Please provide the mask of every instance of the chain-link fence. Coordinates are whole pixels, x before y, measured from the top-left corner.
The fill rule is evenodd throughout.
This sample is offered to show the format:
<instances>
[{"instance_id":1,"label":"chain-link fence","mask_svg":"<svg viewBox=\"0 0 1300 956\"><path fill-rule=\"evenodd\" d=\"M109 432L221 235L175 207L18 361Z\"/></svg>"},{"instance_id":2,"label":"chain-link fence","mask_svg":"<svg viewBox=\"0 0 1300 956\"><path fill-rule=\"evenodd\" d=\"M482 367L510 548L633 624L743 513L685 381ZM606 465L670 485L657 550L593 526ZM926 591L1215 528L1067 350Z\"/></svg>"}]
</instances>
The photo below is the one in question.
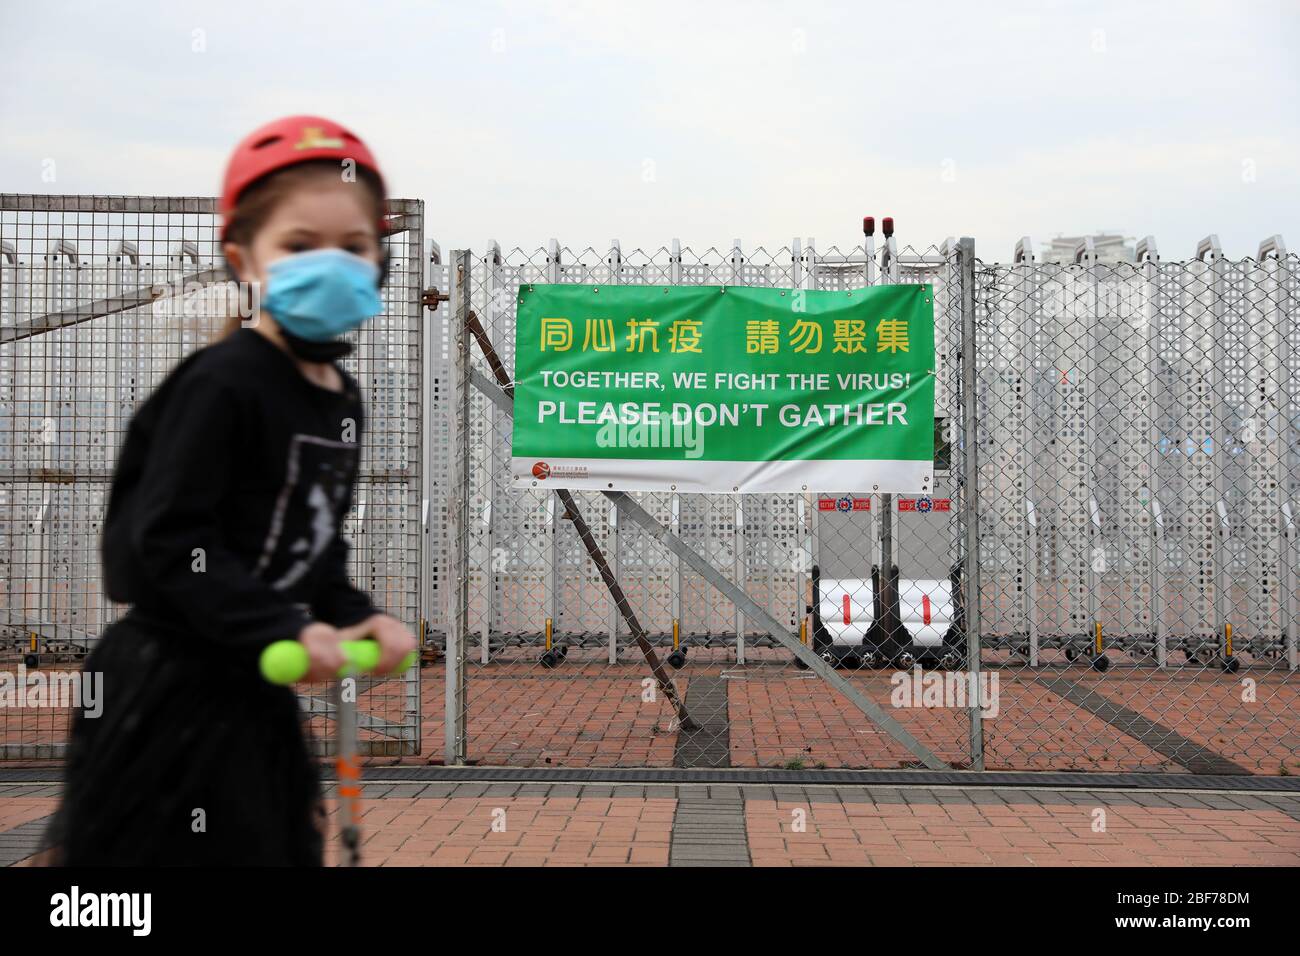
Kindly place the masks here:
<instances>
[{"instance_id":1,"label":"chain-link fence","mask_svg":"<svg viewBox=\"0 0 1300 956\"><path fill-rule=\"evenodd\" d=\"M801 289L855 289L881 280L874 249L819 250L798 245L773 252L733 249L696 252L674 246L651 253L560 249L467 258L464 280L451 299L482 326L484 343L464 337L463 458L453 460L465 476L461 540L452 542L466 576L460 648L455 645L457 612L452 593L453 674L463 653L463 680L451 680L449 753L488 763L690 766L854 766L963 760L969 731L964 713L892 709L889 677L861 673L839 688L800 668L786 642L794 641L831 661L842 643L827 637L814 606L814 583L830 564L841 582L869 580L874 555L869 512L838 509L841 499L871 501L870 489L834 494L754 494L726 495L574 493L568 505L558 493L514 490L509 486L511 376L516 293L522 283L760 285ZM889 280L931 283L935 292L939 362L956 368L961 340L955 246L898 252L891 239L883 251ZM660 685L637 638L639 632L672 669L680 710ZM940 390L939 405L947 429L957 412L955 389ZM959 507L942 530L953 547L963 547ZM486 358L484 342L501 360L500 374ZM955 557L949 553L942 576L948 580ZM880 727L882 720L904 730L901 736ZM602 562L618 587L603 579Z\"/></svg>"},{"instance_id":2,"label":"chain-link fence","mask_svg":"<svg viewBox=\"0 0 1300 956\"><path fill-rule=\"evenodd\" d=\"M1144 242L1141 264L1103 264L1085 243L1072 264L1038 264L1025 244L1013 265L984 265L955 241L920 251L886 241L844 252L797 245L775 251L660 249L651 253L560 249L462 256L450 283L449 420L453 420L449 570L447 629L451 637L445 735L448 758L492 764L848 767L949 766L982 768L1276 773L1296 770L1296 609L1297 390L1294 259L1273 242L1256 261L1228 262L1211 246L1197 262L1162 263ZM934 290L937 377L934 493L884 496L867 487L804 495L593 494L514 490L509 481L514 310L520 283L758 285L830 290L893 282L927 282ZM659 683L636 639L640 631L671 670L680 709ZM788 641L800 642L835 671L796 660ZM467 321L484 335L457 335Z\"/></svg>"},{"instance_id":3,"label":"chain-link fence","mask_svg":"<svg viewBox=\"0 0 1300 956\"><path fill-rule=\"evenodd\" d=\"M132 411L183 356L215 337L233 306L218 243L215 199L198 198L2 195L0 207L0 668L10 679L10 697L0 709L0 758L57 757L67 736L69 711L32 689L51 686L73 667L120 611L102 592L99 539L112 469ZM358 335L356 352L344 362L361 386L369 417L356 503L344 529L353 544L352 574L382 607L416 627L422 623L421 577L423 476L422 409L427 407L422 373L423 203L396 199L389 205L391 268L383 294L386 309ZM415 753L419 745L418 674L361 686L363 748L380 753ZM308 691L303 698L318 737L325 738L330 702Z\"/></svg>"},{"instance_id":4,"label":"chain-link fence","mask_svg":"<svg viewBox=\"0 0 1300 956\"><path fill-rule=\"evenodd\" d=\"M1001 714L983 724L986 765L1237 773L1283 773L1297 770L1297 555L1294 510L1300 497L1300 331L1297 327L1296 262L1277 242L1264 243L1257 260L1228 261L1209 240L1194 261L1162 263L1149 242L1139 248L1140 263L1103 263L1085 243L1070 264L1039 264L1025 245L1013 265L978 265L976 275L981 604L984 663L1000 677Z\"/></svg>"},{"instance_id":5,"label":"chain-link fence","mask_svg":"<svg viewBox=\"0 0 1300 956\"><path fill-rule=\"evenodd\" d=\"M442 753L449 761L523 766L832 767L939 766L1020 769L1283 773L1300 770L1296 707L1300 379L1295 256L1270 241L1255 260L1228 261L1209 240L1194 261L1164 262L1143 242L1137 263L1103 263L1085 242L1071 263L1039 263L1026 243L1010 265L980 263L969 240L915 250L887 239L844 250L797 243L782 249L567 250L455 252L424 249L420 202L395 201L385 313L363 331L348 366L363 386L369 422L356 508L348 523L356 581L447 653L447 665L362 687L362 746L372 754ZM931 495L884 495L867 486L800 494L711 495L517 491L509 481L516 292L524 282L739 285L834 291L907 281L932 287L936 326L935 468ZM181 356L208 340L226 311L211 199L2 196L0 209L0 671L66 672L118 611L102 595L97 545L108 479L130 413ZM66 709L0 707L0 758L56 757L66 734ZM311 689L302 698L326 738L329 702Z\"/></svg>"}]
</instances>

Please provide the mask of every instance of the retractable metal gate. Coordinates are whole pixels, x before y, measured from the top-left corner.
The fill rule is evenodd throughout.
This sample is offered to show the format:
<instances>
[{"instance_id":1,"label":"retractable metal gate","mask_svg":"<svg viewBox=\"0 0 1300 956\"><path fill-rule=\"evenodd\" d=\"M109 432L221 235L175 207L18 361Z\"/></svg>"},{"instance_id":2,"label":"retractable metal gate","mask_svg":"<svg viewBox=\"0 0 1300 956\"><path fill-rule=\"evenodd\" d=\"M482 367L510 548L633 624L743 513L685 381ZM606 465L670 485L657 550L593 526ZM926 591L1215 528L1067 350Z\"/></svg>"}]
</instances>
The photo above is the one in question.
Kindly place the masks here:
<instances>
[{"instance_id":1,"label":"retractable metal gate","mask_svg":"<svg viewBox=\"0 0 1300 956\"><path fill-rule=\"evenodd\" d=\"M648 253L565 249L553 242L546 251L455 255L447 321L454 346L443 377L457 382L448 412L458 424L452 459L451 562L456 585L448 594L447 757L491 763L692 766L849 766L965 763L967 715L892 707L889 673L837 673L814 651L813 582L820 551L840 551L845 566L865 567L871 559L870 540L835 529L818 509L828 496L807 494L726 495L573 493L571 507L558 493L512 490L508 482L515 305L520 284L534 282L759 285L804 289L851 289L881 281L873 249L819 251L797 242L779 251L732 249L694 252L677 244ZM956 246L900 251L890 239L891 280L933 283L944 363L956 367L961 338ZM635 638L638 630L671 669L685 708L675 707ZM495 370L478 338L457 332L471 315L502 367ZM605 562L632 615L622 612L599 567ZM948 542L964 548L960 533L945 527ZM950 419L955 413L956 390L944 399ZM814 656L796 663L796 645ZM870 488L846 491L871 497Z\"/></svg>"},{"instance_id":2,"label":"retractable metal gate","mask_svg":"<svg viewBox=\"0 0 1300 956\"><path fill-rule=\"evenodd\" d=\"M1090 242L1082 242L1068 263L1039 263L1025 239L1011 264L977 264L977 392L980 502L979 546L984 661L1001 675L1001 699L1016 719L983 721L986 764L1235 773L1295 772L1297 759L1297 550L1295 512L1300 495L1300 334L1297 330L1296 260L1276 237L1261 244L1257 259L1226 260L1211 236L1190 261L1162 262L1151 239L1139 243L1136 262L1102 262Z\"/></svg>"},{"instance_id":3,"label":"retractable metal gate","mask_svg":"<svg viewBox=\"0 0 1300 956\"><path fill-rule=\"evenodd\" d=\"M111 471L133 409L182 357L215 337L231 308L217 236L216 200L205 198L4 195L0 197L0 654L0 669L11 679L67 673L119 611L102 593L99 538ZM392 267L384 291L385 311L359 334L356 353L345 362L362 387L369 416L356 505L347 522L355 580L382 606L415 627L423 621L421 571L425 463L422 458L423 360L423 203L396 199L390 205ZM361 687L360 697L362 747L377 753L415 753L419 746L418 673ZM69 710L29 696L0 708L0 758L35 758L59 755L66 736ZM326 713L328 705L308 695L303 702L316 713ZM313 722L319 738L326 736L323 716Z\"/></svg>"},{"instance_id":4,"label":"retractable metal gate","mask_svg":"<svg viewBox=\"0 0 1300 956\"><path fill-rule=\"evenodd\" d=\"M1296 679L1298 394L1295 257L1272 239L1254 260L1226 261L1210 239L1194 260L1164 263L1146 239L1135 264L1103 261L1086 241L1069 262L1037 262L1027 241L1008 265L978 261L968 240L919 251L874 238L846 253L796 243L781 250L640 251L547 249L456 253L446 281L448 421L453 426L445 628L449 644L445 745L447 759L523 765L788 766L892 767L939 763L974 768L1290 773L1297 768ZM573 494L577 514L556 494L511 489L508 480L515 291L525 282L754 284L833 289L891 282L927 282L935 293L937 375L934 493L890 496L862 487L808 495ZM685 701L679 710L662 693L604 579L584 526ZM834 666L838 682L801 668L785 642L794 639ZM463 323L476 319L502 367L495 369Z\"/></svg>"}]
</instances>

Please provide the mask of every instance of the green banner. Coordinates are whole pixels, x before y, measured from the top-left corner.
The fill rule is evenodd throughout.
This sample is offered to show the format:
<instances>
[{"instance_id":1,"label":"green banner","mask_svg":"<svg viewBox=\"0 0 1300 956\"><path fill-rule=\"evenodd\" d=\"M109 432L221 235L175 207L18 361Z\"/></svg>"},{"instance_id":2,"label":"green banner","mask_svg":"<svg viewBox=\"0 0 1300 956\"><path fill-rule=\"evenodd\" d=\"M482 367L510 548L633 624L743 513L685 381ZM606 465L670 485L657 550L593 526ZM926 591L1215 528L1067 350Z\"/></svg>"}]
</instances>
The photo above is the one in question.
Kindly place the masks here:
<instances>
[{"instance_id":1,"label":"green banner","mask_svg":"<svg viewBox=\"0 0 1300 956\"><path fill-rule=\"evenodd\" d=\"M933 291L929 285L896 285L840 291L794 290L756 287L532 284L520 286L517 311L512 474L515 486L694 492L829 491L929 492L933 486L935 360Z\"/></svg>"}]
</instances>

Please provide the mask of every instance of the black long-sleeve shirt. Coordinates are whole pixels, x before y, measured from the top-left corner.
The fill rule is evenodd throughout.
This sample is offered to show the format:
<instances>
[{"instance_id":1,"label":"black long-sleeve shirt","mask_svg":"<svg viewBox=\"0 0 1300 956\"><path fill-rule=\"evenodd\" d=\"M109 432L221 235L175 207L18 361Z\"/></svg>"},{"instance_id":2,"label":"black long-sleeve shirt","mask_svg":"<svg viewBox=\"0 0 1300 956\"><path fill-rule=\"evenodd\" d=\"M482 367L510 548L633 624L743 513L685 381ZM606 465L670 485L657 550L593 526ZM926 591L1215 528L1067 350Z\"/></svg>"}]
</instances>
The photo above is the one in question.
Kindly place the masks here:
<instances>
[{"instance_id":1,"label":"black long-sleeve shirt","mask_svg":"<svg viewBox=\"0 0 1300 956\"><path fill-rule=\"evenodd\" d=\"M363 419L357 384L346 372L341 394L307 382L288 355L253 329L243 329L181 362L132 418L113 478L102 546L106 589L113 600L134 604L134 612L228 647L255 650L278 639L293 638L314 619L342 627L359 622L375 611L367 595L353 586L347 572L348 545L339 532L356 483Z\"/></svg>"}]
</instances>

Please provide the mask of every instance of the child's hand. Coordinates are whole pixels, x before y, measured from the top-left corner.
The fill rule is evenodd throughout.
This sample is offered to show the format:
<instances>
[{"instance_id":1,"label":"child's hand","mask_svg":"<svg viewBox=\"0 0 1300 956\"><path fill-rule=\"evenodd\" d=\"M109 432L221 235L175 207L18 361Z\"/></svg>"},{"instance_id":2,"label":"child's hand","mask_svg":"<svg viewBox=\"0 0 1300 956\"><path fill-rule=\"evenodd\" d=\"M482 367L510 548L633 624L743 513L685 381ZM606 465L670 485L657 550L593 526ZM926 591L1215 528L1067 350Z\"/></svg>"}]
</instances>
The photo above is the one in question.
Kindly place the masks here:
<instances>
[{"instance_id":1,"label":"child's hand","mask_svg":"<svg viewBox=\"0 0 1300 956\"><path fill-rule=\"evenodd\" d=\"M380 656L375 673L382 675L389 674L396 670L406 656L417 648L417 640L408 628L398 620L386 614L376 614L359 623L343 629L339 632L345 640L361 639L367 637L374 639L380 646Z\"/></svg>"},{"instance_id":2,"label":"child's hand","mask_svg":"<svg viewBox=\"0 0 1300 956\"><path fill-rule=\"evenodd\" d=\"M307 650L310 662L310 669L304 680L310 682L334 680L346 662L339 644L343 637L342 632L327 624L319 622L315 622L302 629L298 636L298 640Z\"/></svg>"}]
</instances>

